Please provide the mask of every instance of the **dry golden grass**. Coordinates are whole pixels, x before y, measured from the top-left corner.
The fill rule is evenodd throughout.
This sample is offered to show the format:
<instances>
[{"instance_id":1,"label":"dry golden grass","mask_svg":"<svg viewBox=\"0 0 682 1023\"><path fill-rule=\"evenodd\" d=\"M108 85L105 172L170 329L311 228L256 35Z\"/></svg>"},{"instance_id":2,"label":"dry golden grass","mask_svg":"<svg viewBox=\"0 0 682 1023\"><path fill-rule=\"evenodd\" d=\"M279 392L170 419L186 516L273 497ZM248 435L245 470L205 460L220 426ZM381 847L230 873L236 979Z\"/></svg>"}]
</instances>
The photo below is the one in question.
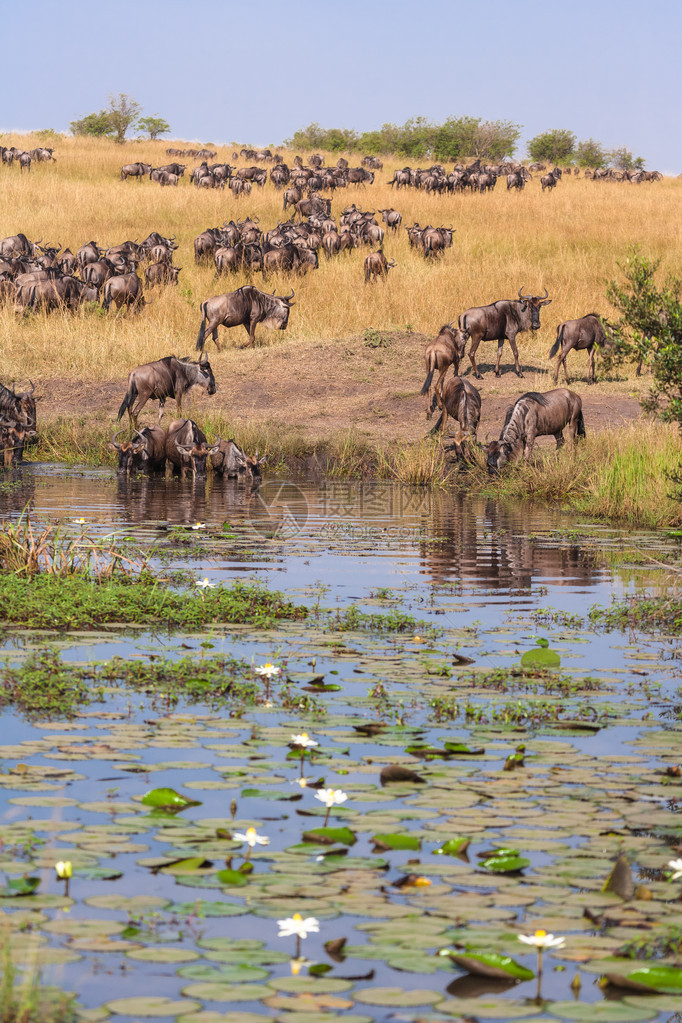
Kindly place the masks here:
<instances>
[{"instance_id":1,"label":"dry golden grass","mask_svg":"<svg viewBox=\"0 0 682 1023\"><path fill-rule=\"evenodd\" d=\"M404 224L452 225L457 229L454 244L441 261L431 264L409 248L405 231L386 237L384 249L398 264L385 284L364 286L362 265L367 249L327 263L323 256L319 270L294 283L296 299L286 334L259 329L259 341L266 346L291 347L301 357L312 342L357 335L367 328L419 331L430 335L469 306L515 295L520 286L538 293L546 286L554 302L543 311L543 329L536 335L523 334L522 355L533 367L543 367L559 321L593 311L608 313L604 283L618 273L616 264L633 244L663 261L663 270L679 271L682 222L678 215L682 183L673 179L638 186L596 183L566 177L552 194L542 194L537 179L520 194L507 193L503 180L491 195L428 196L415 190L395 192L386 184L401 161L387 161L374 186L337 191L331 208L334 216L350 201L370 210L393 206L402 212ZM207 297L245 284L245 276L215 280L212 266L194 266L193 239L202 230L236 217L258 216L262 227L272 227L282 215L282 196L270 184L237 201L228 190L197 190L184 178L178 188L162 188L148 180L120 182L120 165L142 159L158 166L176 158L166 157L167 142L132 142L122 147L106 140L56 139L57 164L35 165L30 175L0 167L1 235L22 233L75 249L92 238L103 245L146 236L152 230L178 236L177 264L183 267L178 288L156 289L148 295L153 301L138 315L61 314L18 316L11 307L0 308L0 380L44 379L103 380L121 377L134 366L169 353L188 354L193 350L200 320L199 305ZM246 334L240 329L222 335L228 350L211 358L218 378L237 368ZM29 147L40 143L36 137L3 136L3 143ZM268 289L288 290L290 282L274 278ZM218 159L231 161L232 148L219 150ZM199 161L186 157L188 171ZM263 288L260 274L252 282Z\"/></svg>"}]
</instances>

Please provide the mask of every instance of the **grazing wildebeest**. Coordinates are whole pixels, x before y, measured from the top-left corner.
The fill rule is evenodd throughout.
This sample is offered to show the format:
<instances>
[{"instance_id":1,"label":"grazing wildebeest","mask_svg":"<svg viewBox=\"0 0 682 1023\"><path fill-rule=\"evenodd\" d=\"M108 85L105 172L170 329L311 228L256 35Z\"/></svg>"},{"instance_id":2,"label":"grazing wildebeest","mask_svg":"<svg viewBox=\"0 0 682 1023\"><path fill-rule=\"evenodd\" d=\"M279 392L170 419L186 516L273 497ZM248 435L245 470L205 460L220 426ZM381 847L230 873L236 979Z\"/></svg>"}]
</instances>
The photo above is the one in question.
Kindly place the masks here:
<instances>
[{"instance_id":1,"label":"grazing wildebeest","mask_svg":"<svg viewBox=\"0 0 682 1023\"><path fill-rule=\"evenodd\" d=\"M164 472L166 464L165 442L166 438L166 431L161 427L155 424L140 431L135 430L135 434L131 441L116 442L117 432L107 446L118 453L118 472L129 474L138 471L150 474Z\"/></svg>"},{"instance_id":2,"label":"grazing wildebeest","mask_svg":"<svg viewBox=\"0 0 682 1023\"><path fill-rule=\"evenodd\" d=\"M506 179L507 183L507 190L514 188L522 191L526 183L524 175L520 172L516 171L508 174Z\"/></svg>"},{"instance_id":3,"label":"grazing wildebeest","mask_svg":"<svg viewBox=\"0 0 682 1023\"><path fill-rule=\"evenodd\" d=\"M450 364L454 367L454 375L458 377L460 361L464 354L469 335L467 331L457 329L450 323L442 326L437 337L427 344L425 352L426 369L427 375L420 393L427 396L427 403L426 418L430 419L436 404L436 392ZM436 370L440 372L434 389L432 385L433 377Z\"/></svg>"},{"instance_id":4,"label":"grazing wildebeest","mask_svg":"<svg viewBox=\"0 0 682 1023\"><path fill-rule=\"evenodd\" d=\"M0 240L0 257L4 259L15 257L33 256L38 254L38 249L39 243L32 243L28 239L22 232L15 236L10 236Z\"/></svg>"},{"instance_id":5,"label":"grazing wildebeest","mask_svg":"<svg viewBox=\"0 0 682 1023\"><path fill-rule=\"evenodd\" d=\"M579 396L566 388L559 388L543 393L529 392L521 396L507 411L504 427L498 440L487 444L487 466L490 473L496 472L512 459L523 453L524 461L529 460L537 436L554 435L558 450L564 443L563 430L568 425L571 440L585 437L585 427L582 410L582 402Z\"/></svg>"},{"instance_id":6,"label":"grazing wildebeest","mask_svg":"<svg viewBox=\"0 0 682 1023\"><path fill-rule=\"evenodd\" d=\"M184 478L188 470L196 477L207 477L207 459L219 451L219 443L209 447L205 434L193 420L180 419L172 422L169 426L165 442L165 451L167 460L172 464L174 474L179 474Z\"/></svg>"},{"instance_id":7,"label":"grazing wildebeest","mask_svg":"<svg viewBox=\"0 0 682 1023\"><path fill-rule=\"evenodd\" d=\"M611 325L596 313L590 313L581 318L562 322L557 328L557 338L549 354L549 358L553 358L561 346L561 354L556 366L554 383L557 383L561 366L563 362L566 384L570 382L567 372L566 363L566 358L570 350L587 350L589 357L588 384L596 383L595 362L595 347L600 347L609 350L613 348L613 339L607 336L605 325L610 329Z\"/></svg>"},{"instance_id":8,"label":"grazing wildebeest","mask_svg":"<svg viewBox=\"0 0 682 1023\"><path fill-rule=\"evenodd\" d=\"M112 302L119 311L124 304L136 310L145 303L141 282L136 273L134 272L109 278L105 284L102 305L105 311L109 311Z\"/></svg>"},{"instance_id":9,"label":"grazing wildebeest","mask_svg":"<svg viewBox=\"0 0 682 1023\"><path fill-rule=\"evenodd\" d=\"M543 193L546 188L551 190L555 187L560 177L556 175L556 171L553 171L541 177L541 184Z\"/></svg>"},{"instance_id":10,"label":"grazing wildebeest","mask_svg":"<svg viewBox=\"0 0 682 1023\"><path fill-rule=\"evenodd\" d=\"M139 181L146 176L150 174L152 169L151 165L141 162L134 163L122 166L120 173L121 180L127 180L128 177L136 177Z\"/></svg>"},{"instance_id":11,"label":"grazing wildebeest","mask_svg":"<svg viewBox=\"0 0 682 1023\"><path fill-rule=\"evenodd\" d=\"M173 284L178 284L178 277L181 267L173 267L163 260L152 264L145 269L145 278L146 284L150 287L166 283Z\"/></svg>"},{"instance_id":12,"label":"grazing wildebeest","mask_svg":"<svg viewBox=\"0 0 682 1023\"><path fill-rule=\"evenodd\" d=\"M197 363L186 359L179 359L174 356L168 356L154 362L137 367L129 375L127 392L118 413L119 422L127 409L133 427L137 427L137 419L141 410L149 399L156 399L160 402L158 420L160 424L167 398L175 398L177 405L178 413L182 414L181 404L183 395L193 386L197 385L206 390L209 395L215 394L216 386L213 372L204 352Z\"/></svg>"},{"instance_id":13,"label":"grazing wildebeest","mask_svg":"<svg viewBox=\"0 0 682 1023\"><path fill-rule=\"evenodd\" d=\"M475 360L475 353L481 341L498 340L498 349L495 375L500 377L500 362L505 338L509 341L515 361L515 371L518 377L523 377L519 363L516 337L519 332L540 329L540 307L551 303L546 288L544 297L539 296L523 295L521 287L518 300L499 300L485 307L472 307L459 316L459 328L468 331L472 340L469 356L475 378L481 379Z\"/></svg>"},{"instance_id":14,"label":"grazing wildebeest","mask_svg":"<svg viewBox=\"0 0 682 1023\"><path fill-rule=\"evenodd\" d=\"M481 413L481 396L477 388L469 381L456 375L443 382L439 381L435 391L435 400L441 410L441 414L430 434L445 433L448 416L452 416L459 424L461 429L467 437L475 440Z\"/></svg>"},{"instance_id":15,"label":"grazing wildebeest","mask_svg":"<svg viewBox=\"0 0 682 1023\"><path fill-rule=\"evenodd\" d=\"M388 274L389 269L397 265L394 260L388 261L385 256L381 248L375 252L367 256L364 262L364 271L365 283L375 280L380 277L385 280Z\"/></svg>"},{"instance_id":16,"label":"grazing wildebeest","mask_svg":"<svg viewBox=\"0 0 682 1023\"><path fill-rule=\"evenodd\" d=\"M266 463L266 457L259 458L258 450L254 456L247 456L234 440L225 441L217 438L218 451L211 458L211 463L215 472L229 478L238 478L242 480L248 479L259 483L262 476L260 466Z\"/></svg>"},{"instance_id":17,"label":"grazing wildebeest","mask_svg":"<svg viewBox=\"0 0 682 1023\"><path fill-rule=\"evenodd\" d=\"M42 397L34 398L35 385L30 381L32 390L18 393L13 388L9 389L0 383L0 417L17 421L32 429L36 429L37 417L36 403Z\"/></svg>"},{"instance_id":18,"label":"grazing wildebeest","mask_svg":"<svg viewBox=\"0 0 682 1023\"><path fill-rule=\"evenodd\" d=\"M23 275L21 284L16 287L16 305L26 309L35 309L40 308L47 312L64 307L74 310L86 301L96 302L99 296L97 288L71 276L51 277L42 277L44 271Z\"/></svg>"},{"instance_id":19,"label":"grazing wildebeest","mask_svg":"<svg viewBox=\"0 0 682 1023\"><path fill-rule=\"evenodd\" d=\"M235 291L210 298L201 304L202 319L196 346L198 350L203 349L207 333L211 335L219 351L220 347L217 338L219 325L229 328L242 325L248 334L251 347L255 344L255 327L260 323L273 329L286 329L294 295L293 288L290 296L281 296L269 295L250 285L245 285Z\"/></svg>"}]
</instances>

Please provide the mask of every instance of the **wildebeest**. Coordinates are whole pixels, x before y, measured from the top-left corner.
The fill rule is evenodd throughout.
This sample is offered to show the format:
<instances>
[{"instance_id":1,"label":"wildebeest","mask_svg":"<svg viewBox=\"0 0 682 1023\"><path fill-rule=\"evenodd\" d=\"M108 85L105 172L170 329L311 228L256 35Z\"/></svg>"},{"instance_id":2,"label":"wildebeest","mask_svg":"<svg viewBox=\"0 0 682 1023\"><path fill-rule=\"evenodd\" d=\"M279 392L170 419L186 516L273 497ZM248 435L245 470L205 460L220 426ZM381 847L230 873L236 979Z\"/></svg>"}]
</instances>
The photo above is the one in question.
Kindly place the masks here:
<instances>
[{"instance_id":1,"label":"wildebeest","mask_svg":"<svg viewBox=\"0 0 682 1023\"><path fill-rule=\"evenodd\" d=\"M472 340L469 355L474 375L478 379L482 378L475 361L475 353L481 341L498 340L498 349L495 375L500 377L500 363L505 337L509 342L513 353L517 377L523 377L519 363L516 337L519 332L540 329L540 308L551 302L546 288L544 297L523 294L520 288L518 300L499 300L485 307L472 307L459 316L459 328L468 331Z\"/></svg>"},{"instance_id":2,"label":"wildebeest","mask_svg":"<svg viewBox=\"0 0 682 1023\"><path fill-rule=\"evenodd\" d=\"M556 171L553 171L541 177L541 184L543 193L546 188L552 190L558 182L560 175L556 175Z\"/></svg>"},{"instance_id":3,"label":"wildebeest","mask_svg":"<svg viewBox=\"0 0 682 1023\"><path fill-rule=\"evenodd\" d=\"M526 181L524 175L520 172L516 171L508 174L506 179L507 183L507 190L513 189L522 190L525 186Z\"/></svg>"},{"instance_id":4,"label":"wildebeest","mask_svg":"<svg viewBox=\"0 0 682 1023\"><path fill-rule=\"evenodd\" d=\"M391 208L378 211L382 214L382 219L391 230L396 231L400 228L402 221L402 215L396 210Z\"/></svg>"},{"instance_id":5,"label":"wildebeest","mask_svg":"<svg viewBox=\"0 0 682 1023\"><path fill-rule=\"evenodd\" d=\"M290 296L269 295L260 291L252 285L245 285L235 291L210 298L201 304L202 319L197 340L196 348L200 351L204 347L206 335L210 333L217 347L221 351L217 338L219 325L229 328L242 325L248 334L251 347L255 344L255 327L260 323L273 329L286 329L294 295L293 288Z\"/></svg>"},{"instance_id":6,"label":"wildebeest","mask_svg":"<svg viewBox=\"0 0 682 1023\"><path fill-rule=\"evenodd\" d=\"M266 456L260 458L257 450L255 456L247 456L234 440L223 441L219 438L217 442L218 451L211 456L211 463L215 472L229 478L249 479L255 482L259 482L262 476L261 467L266 461Z\"/></svg>"},{"instance_id":7,"label":"wildebeest","mask_svg":"<svg viewBox=\"0 0 682 1023\"><path fill-rule=\"evenodd\" d=\"M427 396L427 405L426 418L430 419L436 404L436 392L451 364L454 368L454 375L458 377L460 361L464 354L467 340L470 338L468 332L456 328L450 323L442 326L437 337L427 344L425 352L426 369L427 375L420 393ZM436 370L440 372L434 389L432 387L433 377Z\"/></svg>"},{"instance_id":8,"label":"wildebeest","mask_svg":"<svg viewBox=\"0 0 682 1023\"><path fill-rule=\"evenodd\" d=\"M140 412L149 399L155 399L160 401L158 420L160 424L164 409L167 398L175 398L177 405L178 413L182 414L181 404L183 395L193 386L197 385L206 390L210 396L216 393L215 379L206 355L202 354L198 362L168 356L154 362L137 367L129 374L127 391L118 413L119 422L127 409L133 427L137 427L137 420Z\"/></svg>"},{"instance_id":9,"label":"wildebeest","mask_svg":"<svg viewBox=\"0 0 682 1023\"><path fill-rule=\"evenodd\" d=\"M205 477L207 473L207 459L218 452L220 444L209 446L205 434L193 420L178 419L174 421L169 425L165 441L165 449L166 457L173 467L173 473L179 473L183 478L189 469L194 477Z\"/></svg>"},{"instance_id":10,"label":"wildebeest","mask_svg":"<svg viewBox=\"0 0 682 1023\"><path fill-rule=\"evenodd\" d=\"M559 388L543 393L529 392L521 396L507 411L504 427L498 440L490 442L486 447L488 472L495 473L512 459L523 453L524 461L529 460L537 436L554 435L558 450L564 443L563 430L568 425L571 440L585 437L585 427L582 410L582 402L579 396L566 388Z\"/></svg>"},{"instance_id":11,"label":"wildebeest","mask_svg":"<svg viewBox=\"0 0 682 1023\"><path fill-rule=\"evenodd\" d=\"M165 448L166 430L155 424L140 431L135 430L135 434L132 440L117 443L115 434L108 446L118 454L118 472L128 475L137 471L153 474L165 471L166 459Z\"/></svg>"},{"instance_id":12,"label":"wildebeest","mask_svg":"<svg viewBox=\"0 0 682 1023\"><path fill-rule=\"evenodd\" d=\"M7 468L22 461L24 446L28 440L37 437L37 431L22 422L14 420L0 420L0 452L2 456L2 464Z\"/></svg>"},{"instance_id":13,"label":"wildebeest","mask_svg":"<svg viewBox=\"0 0 682 1023\"><path fill-rule=\"evenodd\" d=\"M16 291L16 305L25 309L42 309L47 312L64 307L74 310L87 301L96 302L99 296L97 288L71 276L43 277L44 270L33 274L23 275Z\"/></svg>"},{"instance_id":14,"label":"wildebeest","mask_svg":"<svg viewBox=\"0 0 682 1023\"><path fill-rule=\"evenodd\" d=\"M145 269L145 281L149 287L167 283L174 284L178 284L178 277L181 267L173 267L163 260L152 264Z\"/></svg>"},{"instance_id":15,"label":"wildebeest","mask_svg":"<svg viewBox=\"0 0 682 1023\"><path fill-rule=\"evenodd\" d=\"M37 417L36 403L41 397L34 397L35 385L30 380L32 390L17 393L14 388L8 388L0 383L0 417L15 420L23 423L30 428L36 429Z\"/></svg>"},{"instance_id":16,"label":"wildebeest","mask_svg":"<svg viewBox=\"0 0 682 1023\"><path fill-rule=\"evenodd\" d=\"M135 272L109 278L105 284L102 305L107 312L113 302L118 311L124 305L136 309L145 304L141 281Z\"/></svg>"},{"instance_id":17,"label":"wildebeest","mask_svg":"<svg viewBox=\"0 0 682 1023\"><path fill-rule=\"evenodd\" d=\"M561 346L561 353L555 369L555 384L557 383L561 365L563 364L566 383L570 383L566 366L566 358L570 350L587 350L589 357L588 384L596 383L595 362L595 347L610 349L613 347L613 339L607 336L604 324L610 325L594 312L578 319L566 321L558 325L556 340L549 354L549 358L553 358Z\"/></svg>"},{"instance_id":18,"label":"wildebeest","mask_svg":"<svg viewBox=\"0 0 682 1023\"><path fill-rule=\"evenodd\" d=\"M379 277L386 279L389 269L397 265L394 260L388 261L381 248L375 252L367 256L364 262L364 272L365 282L374 281Z\"/></svg>"},{"instance_id":19,"label":"wildebeest","mask_svg":"<svg viewBox=\"0 0 682 1023\"><path fill-rule=\"evenodd\" d=\"M477 388L469 381L456 375L436 386L435 396L438 406L441 410L441 414L430 434L440 433L444 435L449 415L456 419L465 435L475 440L481 413L481 396Z\"/></svg>"},{"instance_id":20,"label":"wildebeest","mask_svg":"<svg viewBox=\"0 0 682 1023\"><path fill-rule=\"evenodd\" d=\"M136 177L140 181L146 176L150 174L152 169L151 165L141 162L134 163L122 166L120 173L121 180L127 180L128 177Z\"/></svg>"}]
</instances>

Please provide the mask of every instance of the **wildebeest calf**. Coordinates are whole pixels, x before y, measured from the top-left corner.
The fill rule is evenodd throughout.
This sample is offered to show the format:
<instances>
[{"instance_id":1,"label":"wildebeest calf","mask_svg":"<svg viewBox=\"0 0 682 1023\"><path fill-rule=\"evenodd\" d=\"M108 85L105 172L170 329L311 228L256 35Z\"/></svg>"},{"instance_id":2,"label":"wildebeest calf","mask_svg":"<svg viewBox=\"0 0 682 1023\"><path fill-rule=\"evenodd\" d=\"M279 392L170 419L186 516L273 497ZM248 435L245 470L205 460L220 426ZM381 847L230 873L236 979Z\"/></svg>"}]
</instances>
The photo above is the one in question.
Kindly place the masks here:
<instances>
[{"instance_id":1,"label":"wildebeest calf","mask_svg":"<svg viewBox=\"0 0 682 1023\"><path fill-rule=\"evenodd\" d=\"M575 393L565 388L558 388L544 393L530 392L523 395L508 409L503 429L498 440L487 444L487 466L490 473L496 472L512 459L518 457L522 451L525 462L529 460L537 436L551 435L555 436L557 449L564 444L563 430L568 425L571 440L586 437L581 398Z\"/></svg>"},{"instance_id":2,"label":"wildebeest calf","mask_svg":"<svg viewBox=\"0 0 682 1023\"><path fill-rule=\"evenodd\" d=\"M469 335L467 331L454 328L451 323L442 326L437 337L427 344L425 352L426 369L427 375L420 393L427 396L427 409L426 414L427 420L431 418L433 411L436 406L436 393L449 366L453 365L455 377L459 374L459 367L460 361L464 354L466 345ZM432 385L433 377L436 370L440 372L434 389Z\"/></svg>"}]
</instances>

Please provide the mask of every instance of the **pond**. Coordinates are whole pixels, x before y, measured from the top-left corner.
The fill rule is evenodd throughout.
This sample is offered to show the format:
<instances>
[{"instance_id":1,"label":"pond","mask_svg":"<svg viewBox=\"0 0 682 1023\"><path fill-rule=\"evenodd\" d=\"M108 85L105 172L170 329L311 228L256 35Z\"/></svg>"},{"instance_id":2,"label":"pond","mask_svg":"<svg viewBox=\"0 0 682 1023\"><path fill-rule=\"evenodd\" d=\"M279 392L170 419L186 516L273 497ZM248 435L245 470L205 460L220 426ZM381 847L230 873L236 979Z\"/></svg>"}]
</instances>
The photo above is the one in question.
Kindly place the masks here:
<instances>
[{"instance_id":1,"label":"pond","mask_svg":"<svg viewBox=\"0 0 682 1023\"><path fill-rule=\"evenodd\" d=\"M680 854L680 651L673 637L608 630L589 619L589 607L641 592L667 593L674 538L607 528L554 512L435 490L365 482L267 480L255 492L235 482L117 479L110 471L33 464L0 485L0 515L16 519L29 501L34 519L61 520L65 531L142 546L156 572L196 602L217 585L254 579L310 610L307 618L262 627L220 623L198 633L134 627L45 632L5 628L1 635L6 665L65 664L75 670L107 661L92 701L70 720L34 720L6 708L0 750L0 904L16 964L41 967L43 981L77 993L83 1019L123 1023L146 1018L177 1018L194 1023L321 1020L367 1021L460 1019L667 1020L682 1012L682 992L653 994L599 981L674 960L682 945L680 889L666 865ZM132 671L174 665L258 686L256 699L182 698L175 690L126 684ZM542 930L566 939L545 953L539 1002L536 949L518 940ZM57 860L73 864L69 884L54 875ZM494 976L480 976L481 956L495 958ZM344 793L328 810L323 797L329 789ZM278 669L270 680L254 670L267 663Z\"/></svg>"}]
</instances>

